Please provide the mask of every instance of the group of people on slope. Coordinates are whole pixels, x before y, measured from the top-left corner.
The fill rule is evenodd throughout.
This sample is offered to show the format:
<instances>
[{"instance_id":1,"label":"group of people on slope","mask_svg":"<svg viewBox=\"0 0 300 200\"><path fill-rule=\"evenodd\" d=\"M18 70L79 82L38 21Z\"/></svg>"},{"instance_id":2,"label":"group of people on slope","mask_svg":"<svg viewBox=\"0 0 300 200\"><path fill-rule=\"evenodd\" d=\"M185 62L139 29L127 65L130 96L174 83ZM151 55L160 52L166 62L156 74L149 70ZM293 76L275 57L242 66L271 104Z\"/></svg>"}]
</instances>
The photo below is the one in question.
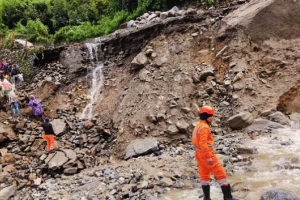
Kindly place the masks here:
<instances>
[{"instance_id":1,"label":"group of people on slope","mask_svg":"<svg viewBox=\"0 0 300 200\"><path fill-rule=\"evenodd\" d=\"M19 66L15 63L6 63L5 61L1 60L0 63L0 77L8 80L14 84L15 85L18 81L19 85L20 86L21 86L23 81L23 76L20 71L19 68Z\"/></svg>"},{"instance_id":2,"label":"group of people on slope","mask_svg":"<svg viewBox=\"0 0 300 200\"><path fill-rule=\"evenodd\" d=\"M9 104L12 108L13 117L17 114L20 117L20 112L19 108L17 92L15 85L18 81L20 87L23 81L23 77L19 70L19 66L14 63L9 64L3 61L0 61L0 86L1 90L0 94L1 98L4 98L5 102ZM55 133L48 117L47 116L41 126L43 127L44 133L41 137L47 141L48 152L53 152L55 145L54 137ZM25 106L32 106L32 114L39 120L40 118L43 122L43 109L41 103L31 94L29 103L25 104Z\"/></svg>"}]
</instances>

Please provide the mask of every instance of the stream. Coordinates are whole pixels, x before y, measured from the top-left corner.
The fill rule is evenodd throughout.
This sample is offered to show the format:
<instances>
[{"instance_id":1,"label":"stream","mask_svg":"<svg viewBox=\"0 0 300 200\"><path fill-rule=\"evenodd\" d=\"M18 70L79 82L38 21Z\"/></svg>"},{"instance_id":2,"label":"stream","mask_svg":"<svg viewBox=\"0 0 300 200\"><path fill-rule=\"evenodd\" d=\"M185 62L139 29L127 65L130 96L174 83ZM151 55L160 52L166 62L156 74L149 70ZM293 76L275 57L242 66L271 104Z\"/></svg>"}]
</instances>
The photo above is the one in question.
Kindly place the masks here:
<instances>
[{"instance_id":1,"label":"stream","mask_svg":"<svg viewBox=\"0 0 300 200\"><path fill-rule=\"evenodd\" d=\"M243 191L238 191L233 193L233 196L245 200L259 200L262 194L272 189L283 189L291 192L300 197L300 129L285 128L287 129L280 129L274 130L268 135L260 136L253 140L250 139L245 141L244 145L250 147L254 147L258 149L258 154L248 155L241 155L245 157L251 156L254 157L251 167L252 170L246 172L242 167L235 167L235 173L227 178L231 185L238 184L242 185ZM165 194L160 200L180 200L184 199L187 200L198 199L199 195L203 193L198 188L193 190L173 190ZM211 198L217 200L222 199L222 193L220 188L216 182L212 180L211 187Z\"/></svg>"}]
</instances>

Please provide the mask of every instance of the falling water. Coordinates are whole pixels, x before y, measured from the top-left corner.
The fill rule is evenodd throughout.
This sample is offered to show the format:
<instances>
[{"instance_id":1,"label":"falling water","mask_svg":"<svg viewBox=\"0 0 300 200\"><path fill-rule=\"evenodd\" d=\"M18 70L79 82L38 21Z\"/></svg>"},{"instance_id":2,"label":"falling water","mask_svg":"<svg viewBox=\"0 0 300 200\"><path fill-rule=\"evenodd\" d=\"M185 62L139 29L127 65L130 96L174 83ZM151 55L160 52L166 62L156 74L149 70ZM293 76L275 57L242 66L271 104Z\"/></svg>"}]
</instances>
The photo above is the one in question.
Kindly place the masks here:
<instances>
[{"instance_id":1,"label":"falling water","mask_svg":"<svg viewBox=\"0 0 300 200\"><path fill-rule=\"evenodd\" d=\"M98 60L98 44L94 43L86 43L85 45L88 51L88 53L92 62L88 68L87 81L91 81L91 88L89 91L90 98L90 102L84 109L82 113L81 118L88 118L88 119L92 118L93 114L93 108L98 100L99 96L100 96L100 92L104 82L103 67L103 62Z\"/></svg>"}]
</instances>

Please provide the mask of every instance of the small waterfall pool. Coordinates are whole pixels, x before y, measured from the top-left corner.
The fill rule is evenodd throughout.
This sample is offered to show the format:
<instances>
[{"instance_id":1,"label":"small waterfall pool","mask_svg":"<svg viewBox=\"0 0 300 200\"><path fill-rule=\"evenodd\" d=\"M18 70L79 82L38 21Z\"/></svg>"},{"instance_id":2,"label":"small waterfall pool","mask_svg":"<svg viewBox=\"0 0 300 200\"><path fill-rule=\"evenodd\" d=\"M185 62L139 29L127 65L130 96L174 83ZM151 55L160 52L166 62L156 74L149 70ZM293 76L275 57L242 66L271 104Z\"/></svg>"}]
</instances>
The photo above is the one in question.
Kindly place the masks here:
<instances>
[{"instance_id":1,"label":"small waterfall pool","mask_svg":"<svg viewBox=\"0 0 300 200\"><path fill-rule=\"evenodd\" d=\"M102 61L99 61L98 56L98 45L100 44L94 43L86 43L85 45L88 51L90 58L91 62L88 67L87 82L91 81L91 87L89 91L90 103L86 106L82 112L81 118L84 119L91 119L93 116L93 110L94 106L99 99L102 86L103 86L104 80L103 69L104 65Z\"/></svg>"},{"instance_id":2,"label":"small waterfall pool","mask_svg":"<svg viewBox=\"0 0 300 200\"><path fill-rule=\"evenodd\" d=\"M300 197L300 129L294 130L289 128L287 129L281 129L275 130L270 134L265 136L261 136L254 140L248 139L244 145L250 147L256 147L258 150L258 154L250 155L243 155L243 157L251 156L254 157L251 167L254 169L250 172L246 172L240 167L235 167L235 173L231 176L228 177L229 183L234 184L243 184L243 191L238 191L233 193L235 197L244 200L259 200L262 194L272 189L284 189L290 191ZM160 200L181 200L183 199L188 200L197 199L202 192L200 194L200 189L195 189L193 190L173 190L160 197ZM222 195L221 190L216 183L212 183L211 188L211 198L217 200L222 199Z\"/></svg>"}]
</instances>

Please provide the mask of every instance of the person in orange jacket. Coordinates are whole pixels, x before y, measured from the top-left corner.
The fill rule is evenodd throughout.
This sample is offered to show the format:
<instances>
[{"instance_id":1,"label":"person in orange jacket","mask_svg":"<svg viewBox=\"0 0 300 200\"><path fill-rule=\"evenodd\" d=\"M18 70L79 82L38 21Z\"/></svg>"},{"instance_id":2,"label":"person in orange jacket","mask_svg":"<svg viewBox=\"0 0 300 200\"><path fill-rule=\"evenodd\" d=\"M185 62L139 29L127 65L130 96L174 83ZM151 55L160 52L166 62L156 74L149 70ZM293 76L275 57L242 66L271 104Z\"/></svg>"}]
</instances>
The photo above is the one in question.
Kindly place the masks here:
<instances>
[{"instance_id":1,"label":"person in orange jacket","mask_svg":"<svg viewBox=\"0 0 300 200\"><path fill-rule=\"evenodd\" d=\"M210 126L213 120L213 115L215 114L215 110L210 106L204 106L200 108L199 115L201 120L196 126L193 131L192 142L196 149L195 152L195 157L197 161L200 179L201 184L204 195L204 200L210 200L210 180L211 172L215 176L222 189L223 195L224 200L239 200L232 197L231 190L230 186L227 181L227 176L225 171L223 167L220 163L214 152L213 144L214 144L213 138L213 134L211 133Z\"/></svg>"}]
</instances>

